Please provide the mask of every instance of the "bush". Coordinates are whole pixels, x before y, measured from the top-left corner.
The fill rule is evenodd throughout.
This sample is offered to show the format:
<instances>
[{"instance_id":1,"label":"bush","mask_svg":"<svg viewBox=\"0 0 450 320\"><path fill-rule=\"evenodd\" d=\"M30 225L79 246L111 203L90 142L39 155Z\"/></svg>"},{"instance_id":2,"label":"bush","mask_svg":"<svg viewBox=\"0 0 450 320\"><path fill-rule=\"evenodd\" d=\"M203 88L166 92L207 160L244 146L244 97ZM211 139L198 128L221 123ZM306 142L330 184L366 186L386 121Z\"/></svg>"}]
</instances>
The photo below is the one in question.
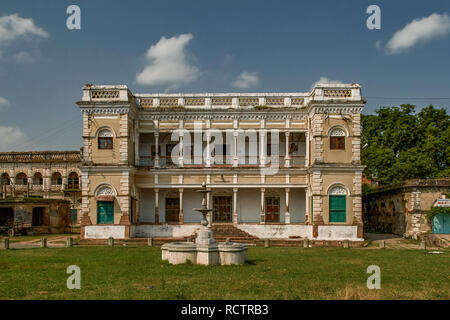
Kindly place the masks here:
<instances>
[{"instance_id":1,"label":"bush","mask_svg":"<svg viewBox=\"0 0 450 320\"><path fill-rule=\"evenodd\" d=\"M450 214L450 207L432 207L432 208L428 213L426 216L429 223L432 224L433 219L436 215L441 214Z\"/></svg>"}]
</instances>

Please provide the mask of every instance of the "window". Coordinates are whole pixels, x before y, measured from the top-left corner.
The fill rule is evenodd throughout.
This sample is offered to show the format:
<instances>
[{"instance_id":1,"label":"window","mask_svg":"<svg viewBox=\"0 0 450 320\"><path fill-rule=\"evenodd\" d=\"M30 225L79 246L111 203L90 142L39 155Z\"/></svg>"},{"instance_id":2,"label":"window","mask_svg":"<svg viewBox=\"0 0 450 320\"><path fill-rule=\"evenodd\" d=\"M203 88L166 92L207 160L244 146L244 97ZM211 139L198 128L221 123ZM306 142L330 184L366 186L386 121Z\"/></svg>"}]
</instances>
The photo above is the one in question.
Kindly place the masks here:
<instances>
[{"instance_id":1,"label":"window","mask_svg":"<svg viewBox=\"0 0 450 320\"><path fill-rule=\"evenodd\" d=\"M113 149L113 136L111 131L106 129L104 129L100 131L98 135L98 149Z\"/></svg>"},{"instance_id":2,"label":"window","mask_svg":"<svg viewBox=\"0 0 450 320\"><path fill-rule=\"evenodd\" d=\"M55 172L52 176L52 185L62 185L62 177L60 173L59 172Z\"/></svg>"},{"instance_id":3,"label":"window","mask_svg":"<svg viewBox=\"0 0 450 320\"><path fill-rule=\"evenodd\" d=\"M333 129L330 134L330 149L333 150L345 150L345 133L342 129L336 128L337 129Z\"/></svg>"},{"instance_id":4,"label":"window","mask_svg":"<svg viewBox=\"0 0 450 320\"><path fill-rule=\"evenodd\" d=\"M8 174L4 173L3 175L2 173L1 180L1 185L10 185L10 179Z\"/></svg>"},{"instance_id":5,"label":"window","mask_svg":"<svg viewBox=\"0 0 450 320\"><path fill-rule=\"evenodd\" d=\"M16 176L16 184L19 185L26 185L28 184L28 180L26 175L23 173L18 173Z\"/></svg>"},{"instance_id":6,"label":"window","mask_svg":"<svg viewBox=\"0 0 450 320\"><path fill-rule=\"evenodd\" d=\"M279 222L279 220L280 198L276 197L266 197L265 200L265 221L268 222Z\"/></svg>"},{"instance_id":7,"label":"window","mask_svg":"<svg viewBox=\"0 0 450 320\"><path fill-rule=\"evenodd\" d=\"M77 173L73 172L71 173L70 174L68 180L68 189L79 189L79 178Z\"/></svg>"},{"instance_id":8,"label":"window","mask_svg":"<svg viewBox=\"0 0 450 320\"><path fill-rule=\"evenodd\" d=\"M180 207L179 198L166 198L165 201L165 221L175 223L179 222L179 215Z\"/></svg>"},{"instance_id":9,"label":"window","mask_svg":"<svg viewBox=\"0 0 450 320\"><path fill-rule=\"evenodd\" d=\"M329 195L329 222L346 222L346 192L344 188L339 186L331 188Z\"/></svg>"},{"instance_id":10,"label":"window","mask_svg":"<svg viewBox=\"0 0 450 320\"><path fill-rule=\"evenodd\" d=\"M36 185L43 185L43 178L41 173L36 173L33 178L33 184Z\"/></svg>"}]
</instances>

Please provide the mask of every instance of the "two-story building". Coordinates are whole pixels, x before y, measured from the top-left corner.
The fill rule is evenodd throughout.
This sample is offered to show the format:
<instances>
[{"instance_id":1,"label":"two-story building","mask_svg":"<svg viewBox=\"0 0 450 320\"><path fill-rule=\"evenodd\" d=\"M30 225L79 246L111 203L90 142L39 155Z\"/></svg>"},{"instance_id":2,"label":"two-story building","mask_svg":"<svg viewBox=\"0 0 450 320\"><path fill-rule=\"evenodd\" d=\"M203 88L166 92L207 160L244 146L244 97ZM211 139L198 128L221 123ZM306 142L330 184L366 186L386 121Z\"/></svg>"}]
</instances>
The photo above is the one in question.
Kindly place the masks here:
<instances>
[{"instance_id":1,"label":"two-story building","mask_svg":"<svg viewBox=\"0 0 450 320\"><path fill-rule=\"evenodd\" d=\"M214 210L208 218L212 224L228 224L258 238L281 238L297 237L321 240L362 240L362 217L361 183L363 167L360 162L360 114L365 103L358 84L315 85L311 92L268 93L134 94L125 85L84 85L82 99L77 102L83 116L83 138L81 174L82 201L81 210L82 238L183 237L192 235L200 225L201 215L193 209L201 207L201 197L197 191L204 181L212 191L207 200L208 207Z\"/></svg>"},{"instance_id":2,"label":"two-story building","mask_svg":"<svg viewBox=\"0 0 450 320\"><path fill-rule=\"evenodd\" d=\"M26 224L32 226L32 231L40 233L67 231L69 226L79 225L81 203L80 172L81 160L81 151L31 151L29 152L0 152L0 227L7 227L11 233L12 224Z\"/></svg>"}]
</instances>

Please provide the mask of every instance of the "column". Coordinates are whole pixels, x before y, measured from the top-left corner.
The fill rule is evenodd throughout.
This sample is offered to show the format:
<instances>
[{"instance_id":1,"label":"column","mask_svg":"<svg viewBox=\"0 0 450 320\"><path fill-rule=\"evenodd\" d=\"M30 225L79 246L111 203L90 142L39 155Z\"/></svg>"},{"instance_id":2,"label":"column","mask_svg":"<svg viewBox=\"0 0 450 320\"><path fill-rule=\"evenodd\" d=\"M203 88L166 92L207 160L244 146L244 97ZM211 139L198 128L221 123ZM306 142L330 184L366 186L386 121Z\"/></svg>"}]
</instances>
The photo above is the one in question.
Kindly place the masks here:
<instances>
[{"instance_id":1,"label":"column","mask_svg":"<svg viewBox=\"0 0 450 320\"><path fill-rule=\"evenodd\" d=\"M207 203L207 209L211 209L211 200L210 202L211 197L210 193L207 193L207 199L206 197ZM209 212L208 211L207 216L208 225L211 226L212 221L211 216L211 212Z\"/></svg>"},{"instance_id":2,"label":"column","mask_svg":"<svg viewBox=\"0 0 450 320\"><path fill-rule=\"evenodd\" d=\"M180 188L179 191L179 211L179 224L184 224L183 209L183 189Z\"/></svg>"},{"instance_id":3,"label":"column","mask_svg":"<svg viewBox=\"0 0 450 320\"><path fill-rule=\"evenodd\" d=\"M184 152L183 147L184 149L183 142L183 135L180 135L179 140L179 160L178 165L182 167L183 165L183 154Z\"/></svg>"},{"instance_id":4,"label":"column","mask_svg":"<svg viewBox=\"0 0 450 320\"><path fill-rule=\"evenodd\" d=\"M159 132L155 132L154 134L155 140L155 156L154 165L155 167L159 167L160 166L159 149Z\"/></svg>"},{"instance_id":5,"label":"column","mask_svg":"<svg viewBox=\"0 0 450 320\"><path fill-rule=\"evenodd\" d=\"M61 185L62 189L61 190L65 189L66 188L68 184L67 171L65 170L63 170L62 177L62 187Z\"/></svg>"},{"instance_id":6,"label":"column","mask_svg":"<svg viewBox=\"0 0 450 320\"><path fill-rule=\"evenodd\" d=\"M286 207L285 218L285 222L286 224L290 224L290 220L289 205L289 196L290 188L286 188L285 190L286 194Z\"/></svg>"},{"instance_id":7,"label":"column","mask_svg":"<svg viewBox=\"0 0 450 320\"><path fill-rule=\"evenodd\" d=\"M259 133L260 139L260 166L263 167L265 166L265 162L266 144L266 132L262 130L261 129Z\"/></svg>"},{"instance_id":8,"label":"column","mask_svg":"<svg viewBox=\"0 0 450 320\"><path fill-rule=\"evenodd\" d=\"M155 224L159 224L159 189L154 189L155 195Z\"/></svg>"},{"instance_id":9,"label":"column","mask_svg":"<svg viewBox=\"0 0 450 320\"><path fill-rule=\"evenodd\" d=\"M233 224L237 224L238 222L237 202L237 196L238 188L233 188Z\"/></svg>"},{"instance_id":10,"label":"column","mask_svg":"<svg viewBox=\"0 0 450 320\"><path fill-rule=\"evenodd\" d=\"M311 203L307 200L309 200L309 192L305 187L305 223L307 224L310 219L310 213Z\"/></svg>"},{"instance_id":11,"label":"column","mask_svg":"<svg viewBox=\"0 0 450 320\"><path fill-rule=\"evenodd\" d=\"M136 127L135 130L134 144L135 150L135 166L139 166L140 164L140 158L139 151L140 143L139 139L140 136L138 131Z\"/></svg>"},{"instance_id":12,"label":"column","mask_svg":"<svg viewBox=\"0 0 450 320\"><path fill-rule=\"evenodd\" d=\"M289 167L290 165L289 145L289 142L290 132L285 132L286 151L285 152L285 167Z\"/></svg>"},{"instance_id":13,"label":"column","mask_svg":"<svg viewBox=\"0 0 450 320\"><path fill-rule=\"evenodd\" d=\"M210 148L210 141L211 137L210 132L207 131L205 137L206 135L206 167L210 167L211 165Z\"/></svg>"},{"instance_id":14,"label":"column","mask_svg":"<svg viewBox=\"0 0 450 320\"><path fill-rule=\"evenodd\" d=\"M305 152L305 166L308 166L309 164L309 136L308 132L305 132L306 149Z\"/></svg>"},{"instance_id":15,"label":"column","mask_svg":"<svg viewBox=\"0 0 450 320\"><path fill-rule=\"evenodd\" d=\"M233 155L233 167L238 167L238 148L237 144L238 132L236 129L233 133L234 142ZM245 146L244 147L245 149Z\"/></svg>"},{"instance_id":16,"label":"column","mask_svg":"<svg viewBox=\"0 0 450 320\"><path fill-rule=\"evenodd\" d=\"M260 222L261 224L265 224L265 207L264 209L265 189L263 188L261 188L261 205Z\"/></svg>"}]
</instances>

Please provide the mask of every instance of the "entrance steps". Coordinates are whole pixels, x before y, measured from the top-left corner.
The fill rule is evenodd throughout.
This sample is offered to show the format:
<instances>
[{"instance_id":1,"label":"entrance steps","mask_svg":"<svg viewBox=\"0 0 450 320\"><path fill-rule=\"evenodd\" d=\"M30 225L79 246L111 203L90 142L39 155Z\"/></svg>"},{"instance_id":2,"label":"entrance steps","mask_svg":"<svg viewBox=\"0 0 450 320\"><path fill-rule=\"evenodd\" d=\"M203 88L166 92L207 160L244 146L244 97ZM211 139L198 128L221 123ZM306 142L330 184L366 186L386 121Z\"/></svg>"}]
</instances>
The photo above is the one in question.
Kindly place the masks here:
<instances>
[{"instance_id":1,"label":"entrance steps","mask_svg":"<svg viewBox=\"0 0 450 320\"><path fill-rule=\"evenodd\" d=\"M228 238L231 242L240 243L252 244L259 240L259 238L255 237L240 229L231 224L225 223L224 224L218 223L214 223L209 227L213 232L213 236L216 242L225 242Z\"/></svg>"}]
</instances>

